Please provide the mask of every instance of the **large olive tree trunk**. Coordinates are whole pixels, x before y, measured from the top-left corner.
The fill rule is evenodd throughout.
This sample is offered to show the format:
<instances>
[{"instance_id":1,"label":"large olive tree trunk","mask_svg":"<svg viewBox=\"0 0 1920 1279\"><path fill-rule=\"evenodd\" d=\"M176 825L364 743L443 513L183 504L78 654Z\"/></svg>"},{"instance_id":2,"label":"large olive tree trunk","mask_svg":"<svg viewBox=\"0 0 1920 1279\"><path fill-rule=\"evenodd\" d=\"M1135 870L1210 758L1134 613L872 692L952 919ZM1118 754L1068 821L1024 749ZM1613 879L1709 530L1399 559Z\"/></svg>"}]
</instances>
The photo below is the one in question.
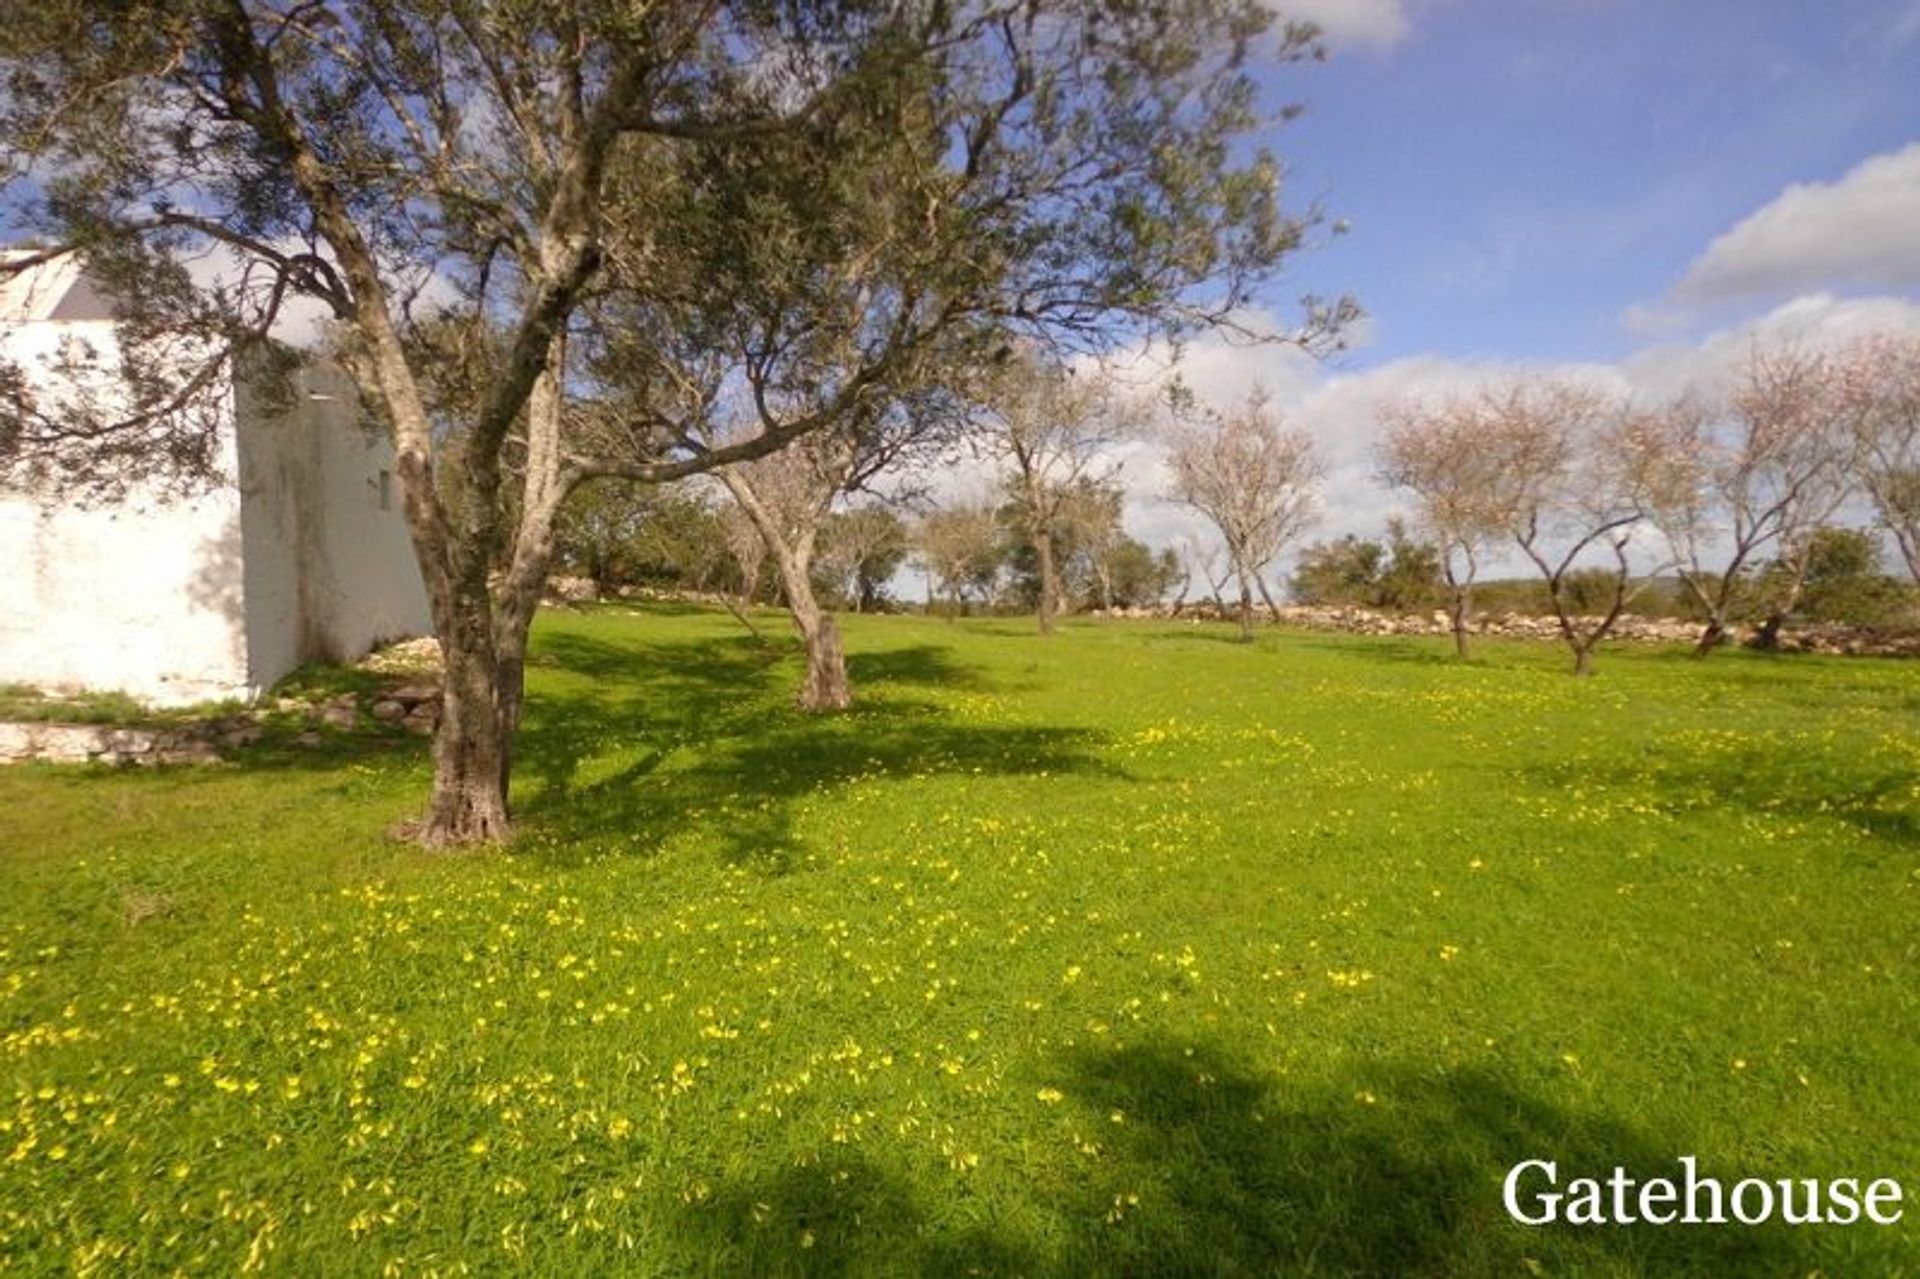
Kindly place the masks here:
<instances>
[{"instance_id":1,"label":"large olive tree trunk","mask_svg":"<svg viewBox=\"0 0 1920 1279\"><path fill-rule=\"evenodd\" d=\"M504 776L508 763L498 696L499 669L488 561L482 548L500 516L490 508L498 493L487 491L485 506L471 497L457 527L441 500L434 470L432 433L426 409L394 330L376 306L366 307L370 349L357 354L362 385L375 387L393 431L404 515L422 577L443 659L442 707L433 747L434 774L425 815L410 831L430 848L503 841L509 832Z\"/></svg>"},{"instance_id":2,"label":"large olive tree trunk","mask_svg":"<svg viewBox=\"0 0 1920 1279\"><path fill-rule=\"evenodd\" d=\"M556 339L547 371L536 381L529 398L526 470L522 491L521 516L507 570L501 580L493 630L496 658L495 699L500 729L500 789L503 802L509 799L514 748L524 705L525 667L531 626L553 559L556 521L562 505L578 480L561 462L560 445L563 411L564 341Z\"/></svg>"},{"instance_id":3,"label":"large olive tree trunk","mask_svg":"<svg viewBox=\"0 0 1920 1279\"><path fill-rule=\"evenodd\" d=\"M575 478L560 466L561 378L566 353L557 325L516 348L514 359L531 361L526 407L528 458L510 563L495 598L491 552L504 534L498 442L486 432L506 429L503 410L488 413L465 448L457 477L463 496L456 514L442 500L434 466L434 442L425 405L396 333L381 309L365 307L369 347L352 356L362 385L373 387L392 426L403 510L441 647L444 670L441 715L433 743L434 775L425 815L412 833L430 848L503 842L509 834L508 780L522 697L527 636L551 558L554 519Z\"/></svg>"},{"instance_id":4,"label":"large olive tree trunk","mask_svg":"<svg viewBox=\"0 0 1920 1279\"><path fill-rule=\"evenodd\" d=\"M508 832L506 778L519 703L526 629L544 579L551 517L568 486L555 465L553 492L535 497L531 478L504 594L509 608L497 616L489 576L495 550L503 544L501 448L524 413L533 452L542 431L556 434L566 320L602 258L594 230L607 161L654 69L647 58L627 55L610 67L590 106L577 94L558 146L533 167L529 215L538 262L522 257L524 303L480 389L455 475L462 499L456 511L443 499L432 420L411 356L399 333L375 247L337 169L276 82L275 58L255 40L243 7L235 5L224 52L239 61L222 88L230 107L244 99L243 117L311 210L313 230L333 252L334 308L353 338L342 349L371 408L391 430L404 514L446 664L441 719L434 743L434 782L418 837L433 846L500 841ZM551 412L535 412L531 398L542 377L550 379ZM430 205L444 192L429 184L424 193ZM500 646L503 635L509 640L505 668Z\"/></svg>"},{"instance_id":5,"label":"large olive tree trunk","mask_svg":"<svg viewBox=\"0 0 1920 1279\"><path fill-rule=\"evenodd\" d=\"M420 841L434 848L466 843L504 841L509 831L505 788L506 744L497 703L498 666L492 642L490 612L483 580L477 590L462 590L435 612L450 611L451 616L435 624L440 636L444 668L441 718L434 738L434 774L427 812L419 831Z\"/></svg>"},{"instance_id":6,"label":"large olive tree trunk","mask_svg":"<svg viewBox=\"0 0 1920 1279\"><path fill-rule=\"evenodd\" d=\"M555 519L576 479L561 465L559 436L562 407L561 372L566 354L557 338L529 397L526 468L509 563L496 588L490 581L486 559L470 552L458 557L460 572L429 587L444 664L441 720L434 741L435 775L427 813L418 835L423 843L435 847L503 842L509 835L510 781L524 698L525 664L531 625L552 559ZM470 511L471 520L499 519L497 490L487 501L488 508ZM466 546L485 545L489 539L469 536ZM478 495L469 497L470 508L481 502Z\"/></svg>"}]
</instances>

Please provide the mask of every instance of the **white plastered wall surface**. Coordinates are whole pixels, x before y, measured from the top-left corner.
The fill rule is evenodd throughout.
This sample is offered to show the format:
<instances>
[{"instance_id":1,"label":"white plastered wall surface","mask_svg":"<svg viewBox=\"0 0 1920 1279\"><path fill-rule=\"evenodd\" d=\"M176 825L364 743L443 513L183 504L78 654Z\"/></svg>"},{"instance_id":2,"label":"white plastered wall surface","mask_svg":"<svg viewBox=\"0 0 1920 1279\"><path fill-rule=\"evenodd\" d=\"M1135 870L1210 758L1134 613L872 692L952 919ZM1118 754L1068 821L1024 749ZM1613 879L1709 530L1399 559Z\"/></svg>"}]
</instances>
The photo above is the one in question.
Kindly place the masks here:
<instances>
[{"instance_id":1,"label":"white plastered wall surface","mask_svg":"<svg viewBox=\"0 0 1920 1279\"><path fill-rule=\"evenodd\" d=\"M236 393L238 456L248 653L255 680L265 686L304 661L350 659L385 641L429 631L429 606L398 505L391 445L356 422L353 386L337 369L314 367L302 371L286 405L270 405L243 382Z\"/></svg>"},{"instance_id":2,"label":"white plastered wall surface","mask_svg":"<svg viewBox=\"0 0 1920 1279\"><path fill-rule=\"evenodd\" d=\"M218 479L190 498L136 488L119 500L89 507L46 493L0 491L0 681L58 691L119 689L159 707L254 696L304 660L356 657L377 641L426 631L427 603L398 512L391 508L390 447L353 427L351 389L332 371L304 374L284 412L268 416L244 386L227 394ZM109 353L115 337L103 303L70 264L58 262L0 283L0 353L34 377L64 343L79 341Z\"/></svg>"}]
</instances>

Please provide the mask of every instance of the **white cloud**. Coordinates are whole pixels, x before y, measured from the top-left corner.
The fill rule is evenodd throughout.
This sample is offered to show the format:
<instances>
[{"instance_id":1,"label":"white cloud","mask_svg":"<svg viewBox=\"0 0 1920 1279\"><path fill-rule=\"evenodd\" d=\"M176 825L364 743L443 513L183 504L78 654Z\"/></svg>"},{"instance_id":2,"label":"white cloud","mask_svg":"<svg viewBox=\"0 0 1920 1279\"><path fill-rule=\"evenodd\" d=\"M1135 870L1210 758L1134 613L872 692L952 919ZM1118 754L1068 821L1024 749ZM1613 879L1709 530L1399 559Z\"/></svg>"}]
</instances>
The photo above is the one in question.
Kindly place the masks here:
<instances>
[{"instance_id":1,"label":"white cloud","mask_svg":"<svg viewBox=\"0 0 1920 1279\"><path fill-rule=\"evenodd\" d=\"M1369 47L1377 49L1389 49L1408 35L1410 27L1403 0L1267 0L1280 18L1310 21L1320 27L1329 43L1336 47Z\"/></svg>"},{"instance_id":2,"label":"white cloud","mask_svg":"<svg viewBox=\"0 0 1920 1279\"><path fill-rule=\"evenodd\" d=\"M1920 284L1920 141L1897 151L1869 158L1832 183L1797 183L1712 241L1671 292L1674 302L1695 304L1768 296L1846 285L1886 288Z\"/></svg>"},{"instance_id":3,"label":"white cloud","mask_svg":"<svg viewBox=\"0 0 1920 1279\"><path fill-rule=\"evenodd\" d=\"M1375 537L1398 507L1395 497L1374 478L1379 409L1388 402L1408 396L1440 397L1523 371L1575 377L1625 389L1622 373L1610 366L1572 363L1548 366L1479 361L1456 361L1433 356L1406 357L1359 372L1321 363L1287 348L1233 346L1213 338L1191 343L1177 371L1201 402L1222 409L1240 401L1255 385L1266 388L1289 424L1313 435L1326 470L1319 494L1322 516L1306 535L1308 542L1347 534ZM1120 476L1128 494L1127 521L1130 533L1153 545L1178 545L1183 538L1213 539L1203 519L1167 497L1171 479L1159 444L1146 442L1132 451Z\"/></svg>"},{"instance_id":4,"label":"white cloud","mask_svg":"<svg viewBox=\"0 0 1920 1279\"><path fill-rule=\"evenodd\" d=\"M1180 367L1184 378L1205 402L1224 407L1241 398L1249 386L1264 379L1289 423L1313 434L1327 467L1320 493L1322 516L1304 538L1312 542L1349 534L1375 538L1403 504L1375 478L1374 450L1380 438L1379 411L1385 403L1408 397L1440 398L1519 373L1572 378L1653 403L1670 399L1691 387L1712 389L1759 343L1790 342L1818 348L1871 332L1920 332L1920 302L1886 296L1847 298L1817 292L1797 297L1750 320L1691 341L1648 345L1616 363L1462 361L1427 355L1400 358L1359 372L1310 363L1297 367L1282 364L1286 378L1276 378L1273 349L1234 347L1207 339L1193 344ZM1128 493L1127 521L1131 534L1157 546L1177 546L1184 536L1210 537L1202 520L1166 497L1170 479L1159 446L1145 443L1131 453L1121 476ZM1520 562L1488 566L1494 573L1522 571ZM1272 576L1281 580L1290 569L1291 552Z\"/></svg>"},{"instance_id":5,"label":"white cloud","mask_svg":"<svg viewBox=\"0 0 1920 1279\"><path fill-rule=\"evenodd\" d=\"M1887 34L1890 42L1900 44L1920 37L1920 0L1913 0L1902 11L1896 14Z\"/></svg>"},{"instance_id":6,"label":"white cloud","mask_svg":"<svg viewBox=\"0 0 1920 1279\"><path fill-rule=\"evenodd\" d=\"M1650 400L1667 400L1692 387L1705 389L1720 384L1757 344L1789 344L1815 348L1827 347L1874 332L1920 333L1920 303L1890 296L1842 298L1829 293L1813 293L1795 297L1750 320L1686 343L1664 343L1641 348L1617 366L1633 392Z\"/></svg>"}]
</instances>

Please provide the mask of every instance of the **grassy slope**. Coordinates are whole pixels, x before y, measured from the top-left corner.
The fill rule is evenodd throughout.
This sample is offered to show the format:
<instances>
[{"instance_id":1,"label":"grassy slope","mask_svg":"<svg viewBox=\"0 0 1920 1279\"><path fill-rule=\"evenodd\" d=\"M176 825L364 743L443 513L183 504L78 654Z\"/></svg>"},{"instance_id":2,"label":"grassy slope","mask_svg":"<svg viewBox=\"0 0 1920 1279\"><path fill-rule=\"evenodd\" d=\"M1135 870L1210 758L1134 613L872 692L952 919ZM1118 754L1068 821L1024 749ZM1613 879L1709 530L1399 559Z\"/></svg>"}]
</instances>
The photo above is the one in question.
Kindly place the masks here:
<instances>
[{"instance_id":1,"label":"grassy slope","mask_svg":"<svg viewBox=\"0 0 1920 1279\"><path fill-rule=\"evenodd\" d=\"M0 772L0 1269L266 1269L303 1274L519 1269L538 1272L1429 1273L1600 1272L1920 1273L1920 734L1920 669L1895 663L1608 651L1594 681L1569 680L1555 648L1491 644L1472 666L1445 660L1443 643L1275 634L1244 648L1214 628L1076 626L1047 643L1016 624L853 619L847 632L862 703L852 716L810 721L787 708L799 665L706 613L543 618L520 780L524 836L511 854L439 861L381 841L380 829L420 803L426 764L418 742L348 742L320 755L263 744L240 769L127 774L23 767ZM1521 1157L1557 1157L1565 1177L1625 1166L1655 1176L1689 1152L1717 1176L1899 1176L1909 1191L1899 1228L1522 1230L1505 1222L1498 1180Z\"/></svg>"}]
</instances>

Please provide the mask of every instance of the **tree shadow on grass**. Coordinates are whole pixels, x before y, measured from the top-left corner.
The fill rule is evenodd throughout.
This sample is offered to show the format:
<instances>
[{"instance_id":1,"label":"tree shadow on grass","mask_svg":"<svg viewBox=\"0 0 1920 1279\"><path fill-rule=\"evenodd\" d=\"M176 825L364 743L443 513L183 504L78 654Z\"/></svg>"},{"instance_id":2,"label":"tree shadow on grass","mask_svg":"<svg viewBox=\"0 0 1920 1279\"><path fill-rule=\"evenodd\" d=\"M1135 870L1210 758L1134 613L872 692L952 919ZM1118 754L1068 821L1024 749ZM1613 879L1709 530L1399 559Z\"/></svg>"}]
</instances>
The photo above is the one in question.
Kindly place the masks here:
<instances>
[{"instance_id":1,"label":"tree shadow on grass","mask_svg":"<svg viewBox=\"0 0 1920 1279\"><path fill-rule=\"evenodd\" d=\"M1530 779L1555 790L1598 785L1644 795L1668 812L1713 811L1735 806L1759 813L1814 820L1837 820L1875 838L1910 847L1920 845L1920 803L1915 803L1913 772L1904 760L1886 754L1874 755L1855 744L1802 740L1789 744L1756 740L1695 750L1650 743L1641 761L1559 763L1525 770Z\"/></svg>"},{"instance_id":2,"label":"tree shadow on grass","mask_svg":"<svg viewBox=\"0 0 1920 1279\"><path fill-rule=\"evenodd\" d=\"M592 691L545 693L530 699L517 755L523 788L516 812L548 835L527 854L566 864L611 847L651 852L670 836L694 829L716 840L729 861L782 873L806 854L794 831L795 804L809 794L862 780L901 779L947 774L1125 777L1095 754L1101 735L1079 729L953 722L940 705L897 692L901 685L989 687L980 673L952 661L939 646L922 646L855 658L869 686L851 710L833 715L807 715L790 703L797 677L787 644L770 650L752 639L638 646L613 645L575 635L558 635L542 643L542 661L594 680Z\"/></svg>"},{"instance_id":3,"label":"tree shadow on grass","mask_svg":"<svg viewBox=\"0 0 1920 1279\"><path fill-rule=\"evenodd\" d=\"M1384 664L1412 665L1436 668L1484 669L1490 665L1485 656L1477 652L1465 659L1458 657L1451 647L1450 637L1420 637L1377 635L1351 635L1333 639L1319 633L1294 631L1284 632L1296 647ZM1445 640L1448 646L1442 647L1436 641Z\"/></svg>"},{"instance_id":4,"label":"tree shadow on grass","mask_svg":"<svg viewBox=\"0 0 1920 1279\"><path fill-rule=\"evenodd\" d=\"M998 1237L989 1223L935 1224L907 1182L853 1151L838 1148L805 1167L790 1166L723 1184L709 1200L688 1208L678 1225L695 1238L711 1274L771 1276L868 1276L1027 1275L1036 1273L1031 1254L1017 1243Z\"/></svg>"},{"instance_id":5,"label":"tree shadow on grass","mask_svg":"<svg viewBox=\"0 0 1920 1279\"><path fill-rule=\"evenodd\" d=\"M995 686L978 667L956 661L949 647L929 644L917 645L847 655L848 674L857 698L872 685L903 684L931 686L970 692L991 691Z\"/></svg>"},{"instance_id":6,"label":"tree shadow on grass","mask_svg":"<svg viewBox=\"0 0 1920 1279\"><path fill-rule=\"evenodd\" d=\"M913 688L1004 691L1006 687L934 643L851 655L858 700L850 712L813 716L795 708L799 650L795 640L738 636L663 643L617 643L563 630L536 636L524 723L515 743L514 802L516 825L547 838L522 843L524 854L567 865L608 849L651 851L671 836L696 828L714 837L729 860L784 871L805 854L794 835L793 809L805 795L867 778L909 778L943 773L1125 777L1096 756L1103 735L1080 729L954 722L940 704L913 694ZM293 729L275 730L221 767L168 770L180 782L205 785L237 773L296 771L338 775L341 789L360 785L355 773L372 766L418 769L429 756L429 742L396 729L364 726L349 733L326 732L319 746L298 745ZM62 777L87 786L117 775L112 769L67 770Z\"/></svg>"},{"instance_id":7,"label":"tree shadow on grass","mask_svg":"<svg viewBox=\"0 0 1920 1279\"><path fill-rule=\"evenodd\" d=\"M1562 1190L1573 1177L1606 1178L1616 1165L1636 1179L1681 1177L1678 1156L1693 1153L1680 1136L1656 1139L1607 1115L1572 1112L1486 1071L1369 1067L1363 1092L1348 1085L1285 1091L1214 1047L1168 1041L1068 1057L1054 1072L1065 1103L1048 1115L1098 1137L1104 1148L1092 1163L1063 1155L1064 1176L1033 1176L1013 1222L931 1201L871 1161L838 1158L804 1169L787 1168L723 1185L713 1200L687 1209L687 1226L747 1273L848 1274L1455 1276L1504 1274L1805 1275L1843 1258L1885 1271L1899 1240L1869 1227L1829 1229L1825 1236L1789 1226L1520 1225L1507 1217L1501 1191L1508 1169L1528 1158L1554 1160ZM1699 1171L1729 1187L1743 1176L1815 1175L1812 1170L1739 1170L1704 1161ZM1041 1126L1036 1142L1063 1142L1059 1129Z\"/></svg>"},{"instance_id":8,"label":"tree shadow on grass","mask_svg":"<svg viewBox=\"0 0 1920 1279\"><path fill-rule=\"evenodd\" d=\"M1743 1275L1804 1274L1812 1267L1800 1239L1790 1227L1521 1226L1507 1218L1501 1189L1509 1168L1526 1159L1550 1159L1558 1165L1561 1188L1580 1175L1603 1178L1617 1165L1637 1179L1679 1176L1676 1159L1691 1149L1659 1142L1610 1116L1569 1111L1487 1071L1368 1067L1354 1086L1284 1095L1229 1056L1209 1047L1163 1042L1071 1058L1062 1088L1095 1118L1120 1110L1127 1122L1108 1126L1125 1159L1147 1170L1140 1211L1122 1232L1089 1226L1076 1231L1072 1270L1163 1274L1282 1273L1362 1275L1520 1274L1536 1261L1544 1272ZM1077 1214L1082 1222L1111 1204L1089 1199ZM1706 1167L1730 1186L1747 1172Z\"/></svg>"}]
</instances>

